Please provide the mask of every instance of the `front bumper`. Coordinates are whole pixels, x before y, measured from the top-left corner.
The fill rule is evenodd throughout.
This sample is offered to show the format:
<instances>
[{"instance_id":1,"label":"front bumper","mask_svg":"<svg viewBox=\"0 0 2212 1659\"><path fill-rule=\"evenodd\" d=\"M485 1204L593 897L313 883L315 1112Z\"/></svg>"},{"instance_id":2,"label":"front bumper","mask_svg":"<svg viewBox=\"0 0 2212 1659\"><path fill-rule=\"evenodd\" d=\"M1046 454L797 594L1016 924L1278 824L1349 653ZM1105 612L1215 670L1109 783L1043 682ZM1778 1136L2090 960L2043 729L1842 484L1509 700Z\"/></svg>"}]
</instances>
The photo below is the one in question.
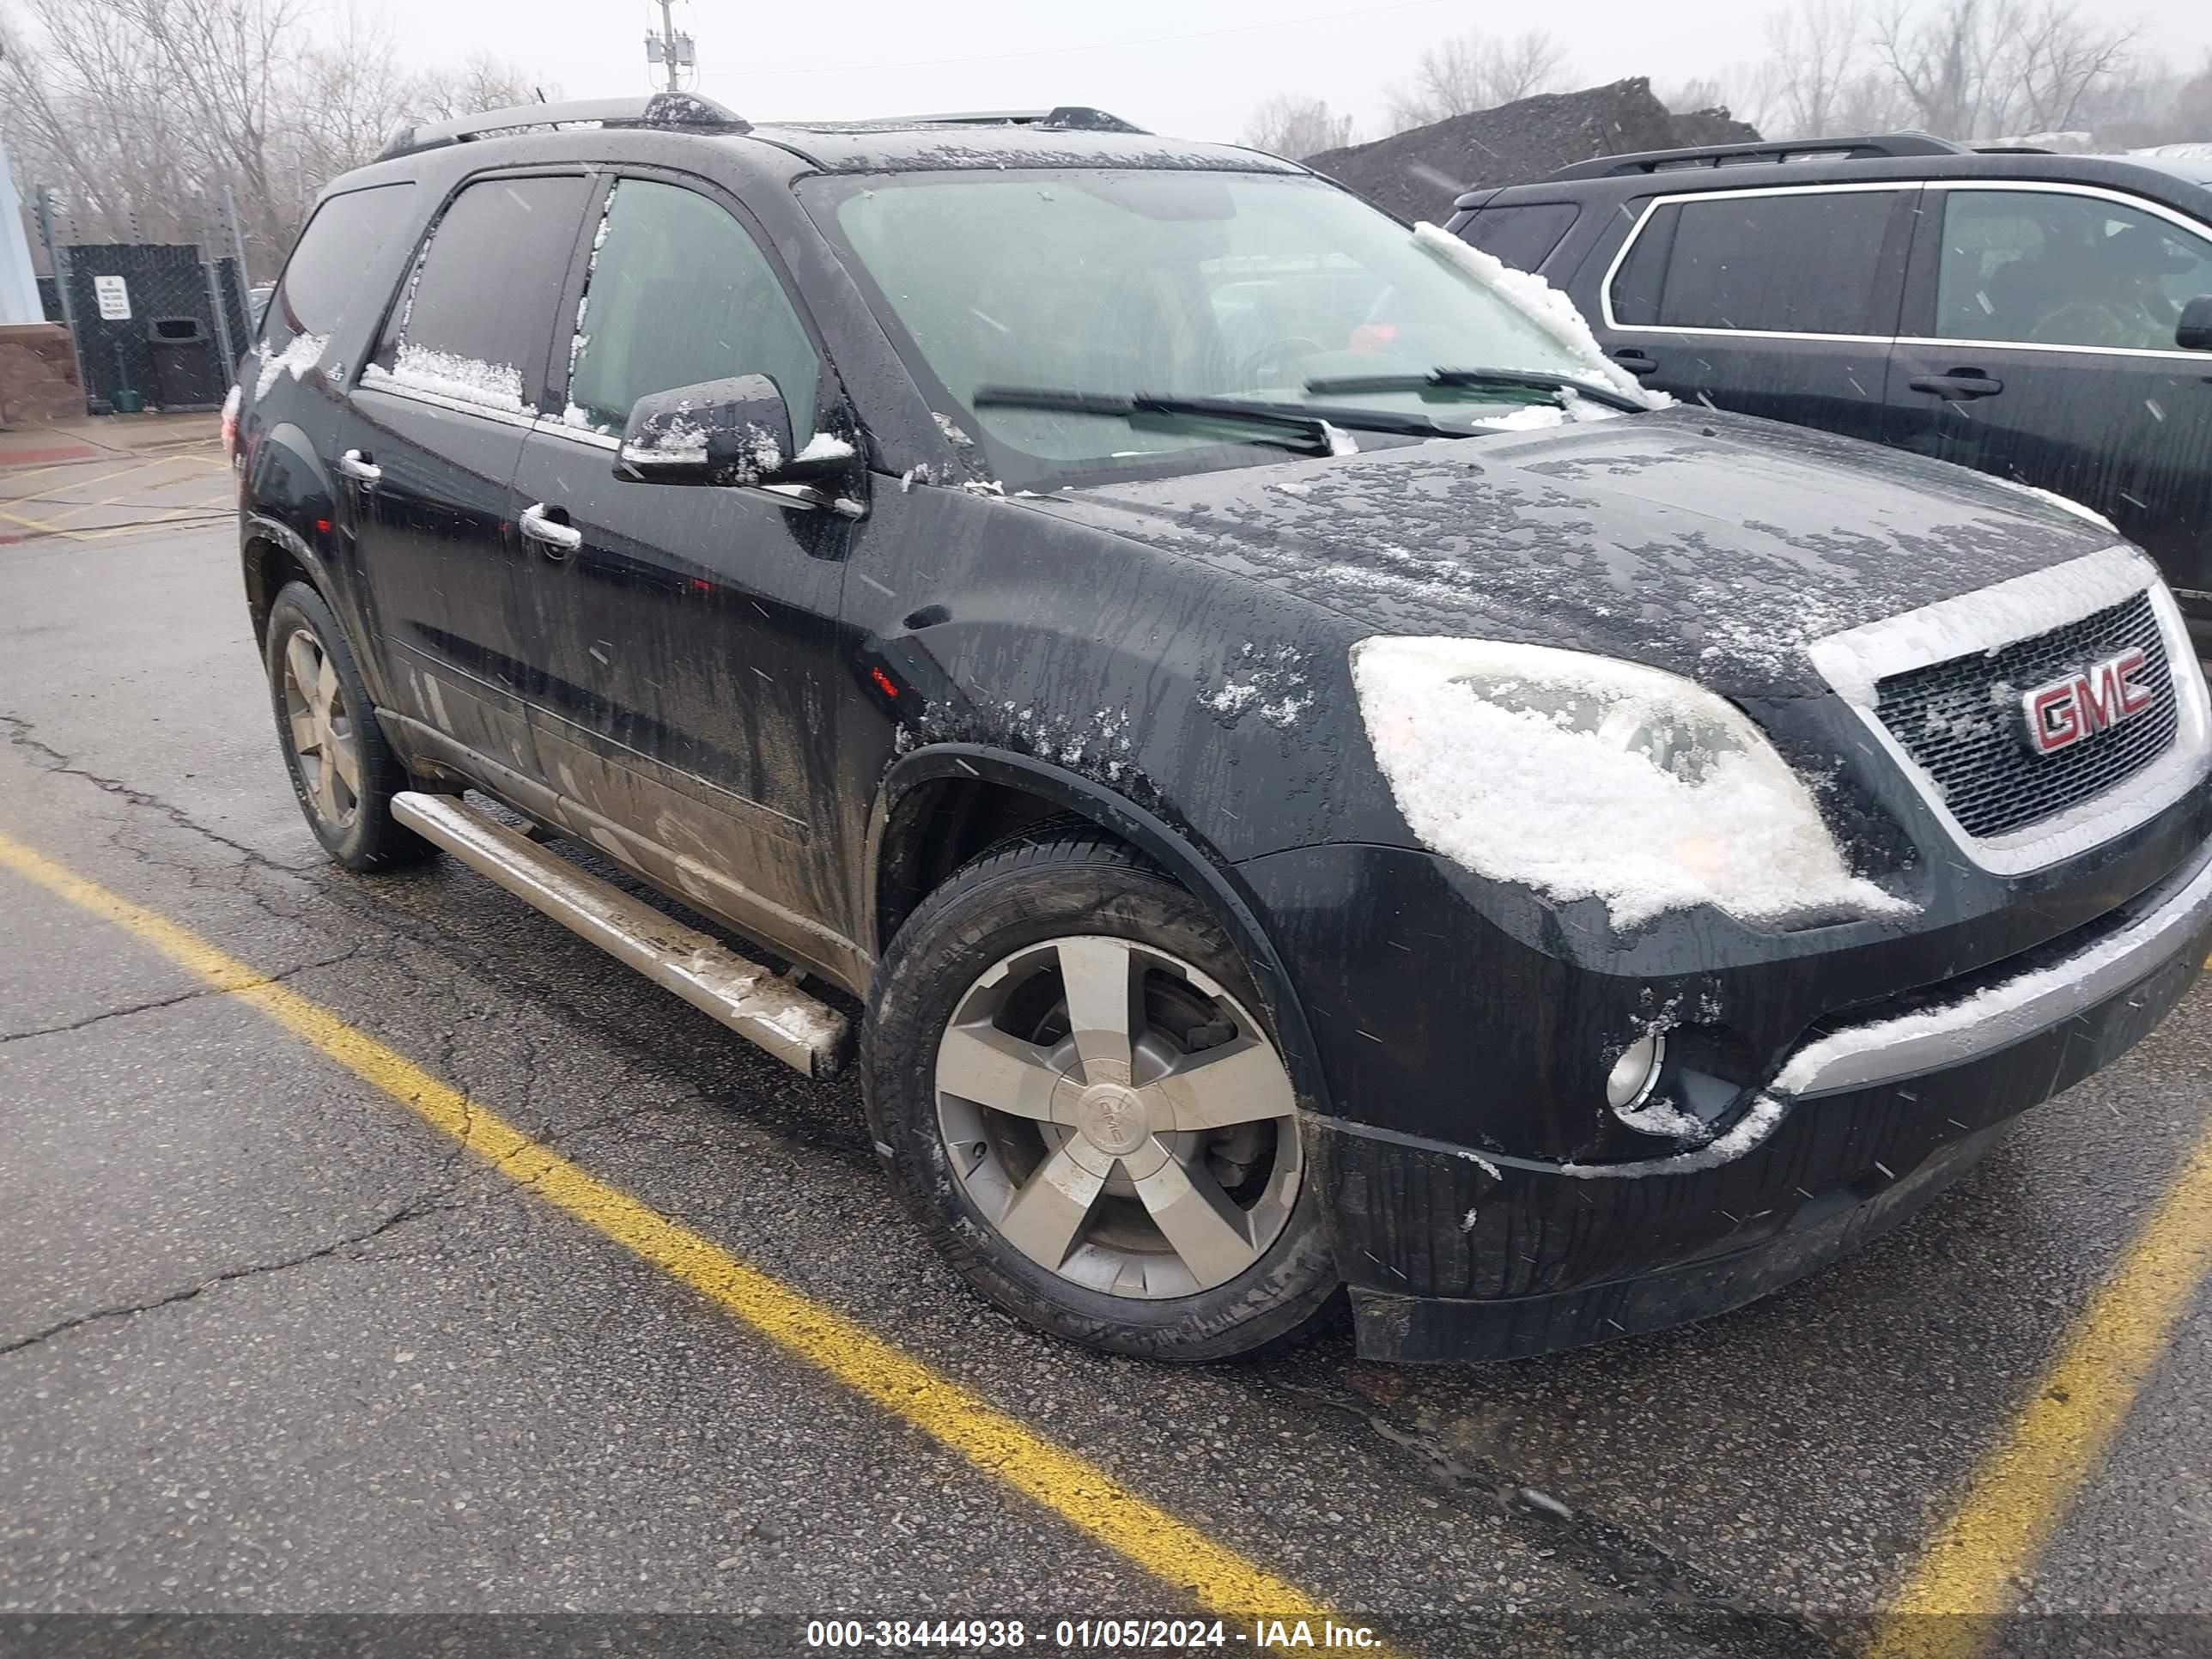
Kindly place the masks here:
<instances>
[{"instance_id":1,"label":"front bumper","mask_svg":"<svg viewBox=\"0 0 2212 1659\"><path fill-rule=\"evenodd\" d=\"M1401 1363L1507 1359L1680 1323L1741 1305L1850 1251L1907 1218L1998 1138L2008 1121L2108 1064L2151 1030L2199 975L2212 938L2212 849L2202 848L2181 870L2124 907L2059 956L1944 1002L1815 1035L1797 1048L1737 1123L1708 1147L1664 1158L1601 1164L1519 1158L1331 1117L1317 1121L1316 1164L1354 1307L1362 1354Z\"/></svg>"}]
</instances>

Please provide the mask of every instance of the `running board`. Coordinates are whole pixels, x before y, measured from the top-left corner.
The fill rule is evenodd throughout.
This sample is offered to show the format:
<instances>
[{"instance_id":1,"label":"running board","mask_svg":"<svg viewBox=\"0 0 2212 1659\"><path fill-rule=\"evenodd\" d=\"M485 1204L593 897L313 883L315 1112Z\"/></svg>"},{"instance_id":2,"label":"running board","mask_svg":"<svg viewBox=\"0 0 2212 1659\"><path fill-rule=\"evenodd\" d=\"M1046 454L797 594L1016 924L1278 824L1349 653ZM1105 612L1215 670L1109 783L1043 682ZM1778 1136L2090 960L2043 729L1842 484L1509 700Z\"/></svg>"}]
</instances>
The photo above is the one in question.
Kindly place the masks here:
<instances>
[{"instance_id":1,"label":"running board","mask_svg":"<svg viewBox=\"0 0 2212 1659\"><path fill-rule=\"evenodd\" d=\"M847 1051L849 1023L841 1012L799 990L793 981L742 957L720 943L574 866L554 851L470 808L458 797L404 791L392 797L392 817L487 878L811 1079L825 1079L838 1071Z\"/></svg>"}]
</instances>

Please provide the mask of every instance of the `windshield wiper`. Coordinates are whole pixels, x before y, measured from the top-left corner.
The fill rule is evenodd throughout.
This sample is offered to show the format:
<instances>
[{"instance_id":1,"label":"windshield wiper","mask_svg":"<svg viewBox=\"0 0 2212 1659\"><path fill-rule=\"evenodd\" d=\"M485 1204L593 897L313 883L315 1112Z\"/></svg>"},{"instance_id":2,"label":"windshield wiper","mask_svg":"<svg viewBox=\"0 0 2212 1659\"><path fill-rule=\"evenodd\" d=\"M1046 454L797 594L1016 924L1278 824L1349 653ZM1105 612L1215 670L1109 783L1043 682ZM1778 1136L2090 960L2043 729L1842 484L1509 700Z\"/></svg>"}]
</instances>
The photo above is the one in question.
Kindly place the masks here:
<instances>
[{"instance_id":1,"label":"windshield wiper","mask_svg":"<svg viewBox=\"0 0 2212 1659\"><path fill-rule=\"evenodd\" d=\"M1190 432L1223 427L1234 434L1226 441L1268 445L1309 455L1328 455L1337 452L1327 428L1373 431L1419 437L1468 437L1474 429L1440 422L1431 416L1362 409L1278 404L1263 401L1147 394L1109 394L1039 388L987 386L976 388L968 401L975 408L994 407L1122 417L1136 428Z\"/></svg>"},{"instance_id":2,"label":"windshield wiper","mask_svg":"<svg viewBox=\"0 0 2212 1659\"><path fill-rule=\"evenodd\" d=\"M1626 412L1644 412L1647 406L1617 389L1572 376L1541 371L1480 368L1438 368L1425 374L1325 378L1306 380L1304 389L1310 394L1334 396L1412 391L1420 392L1485 389L1530 391L1552 395L1568 389L1603 405Z\"/></svg>"}]
</instances>

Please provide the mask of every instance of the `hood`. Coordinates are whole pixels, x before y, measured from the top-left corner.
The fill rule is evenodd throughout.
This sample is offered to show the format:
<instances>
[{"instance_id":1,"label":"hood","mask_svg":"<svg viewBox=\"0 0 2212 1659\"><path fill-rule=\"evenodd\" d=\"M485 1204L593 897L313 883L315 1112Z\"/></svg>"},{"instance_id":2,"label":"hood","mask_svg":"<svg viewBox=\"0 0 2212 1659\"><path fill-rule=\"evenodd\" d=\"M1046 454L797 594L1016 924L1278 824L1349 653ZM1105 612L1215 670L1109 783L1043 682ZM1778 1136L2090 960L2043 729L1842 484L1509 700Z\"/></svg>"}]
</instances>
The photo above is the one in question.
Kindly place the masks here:
<instances>
[{"instance_id":1,"label":"hood","mask_svg":"<svg viewBox=\"0 0 2212 1659\"><path fill-rule=\"evenodd\" d=\"M1595 652L1668 670L1734 696L1808 696L1826 689L1802 648L1808 641L2067 561L2119 539L2053 501L1977 473L1893 450L1763 420L1680 409L1522 434L1426 442L1371 453L1062 491L1019 506L1282 586L1382 633L1477 636Z\"/></svg>"}]
</instances>

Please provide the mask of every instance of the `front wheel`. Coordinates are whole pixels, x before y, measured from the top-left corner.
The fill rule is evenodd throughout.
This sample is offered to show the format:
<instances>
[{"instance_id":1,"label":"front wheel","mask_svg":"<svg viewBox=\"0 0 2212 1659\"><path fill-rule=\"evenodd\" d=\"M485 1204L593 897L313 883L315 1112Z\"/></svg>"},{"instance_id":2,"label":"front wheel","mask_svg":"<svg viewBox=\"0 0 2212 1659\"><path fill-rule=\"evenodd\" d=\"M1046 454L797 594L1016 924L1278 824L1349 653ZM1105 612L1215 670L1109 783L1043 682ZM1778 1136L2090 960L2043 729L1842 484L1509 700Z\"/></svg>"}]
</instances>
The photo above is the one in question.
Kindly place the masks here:
<instances>
[{"instance_id":1,"label":"front wheel","mask_svg":"<svg viewBox=\"0 0 2212 1659\"><path fill-rule=\"evenodd\" d=\"M1328 1307L1337 1285L1302 1146L1295 1092L1247 969L1210 911L1121 845L1083 830L997 848L963 869L927 900L893 941L864 1033L870 1118L913 1206L946 1255L989 1300L1048 1331L1106 1350L1175 1361L1218 1360L1286 1341L1304 1332Z\"/></svg>"}]
</instances>

